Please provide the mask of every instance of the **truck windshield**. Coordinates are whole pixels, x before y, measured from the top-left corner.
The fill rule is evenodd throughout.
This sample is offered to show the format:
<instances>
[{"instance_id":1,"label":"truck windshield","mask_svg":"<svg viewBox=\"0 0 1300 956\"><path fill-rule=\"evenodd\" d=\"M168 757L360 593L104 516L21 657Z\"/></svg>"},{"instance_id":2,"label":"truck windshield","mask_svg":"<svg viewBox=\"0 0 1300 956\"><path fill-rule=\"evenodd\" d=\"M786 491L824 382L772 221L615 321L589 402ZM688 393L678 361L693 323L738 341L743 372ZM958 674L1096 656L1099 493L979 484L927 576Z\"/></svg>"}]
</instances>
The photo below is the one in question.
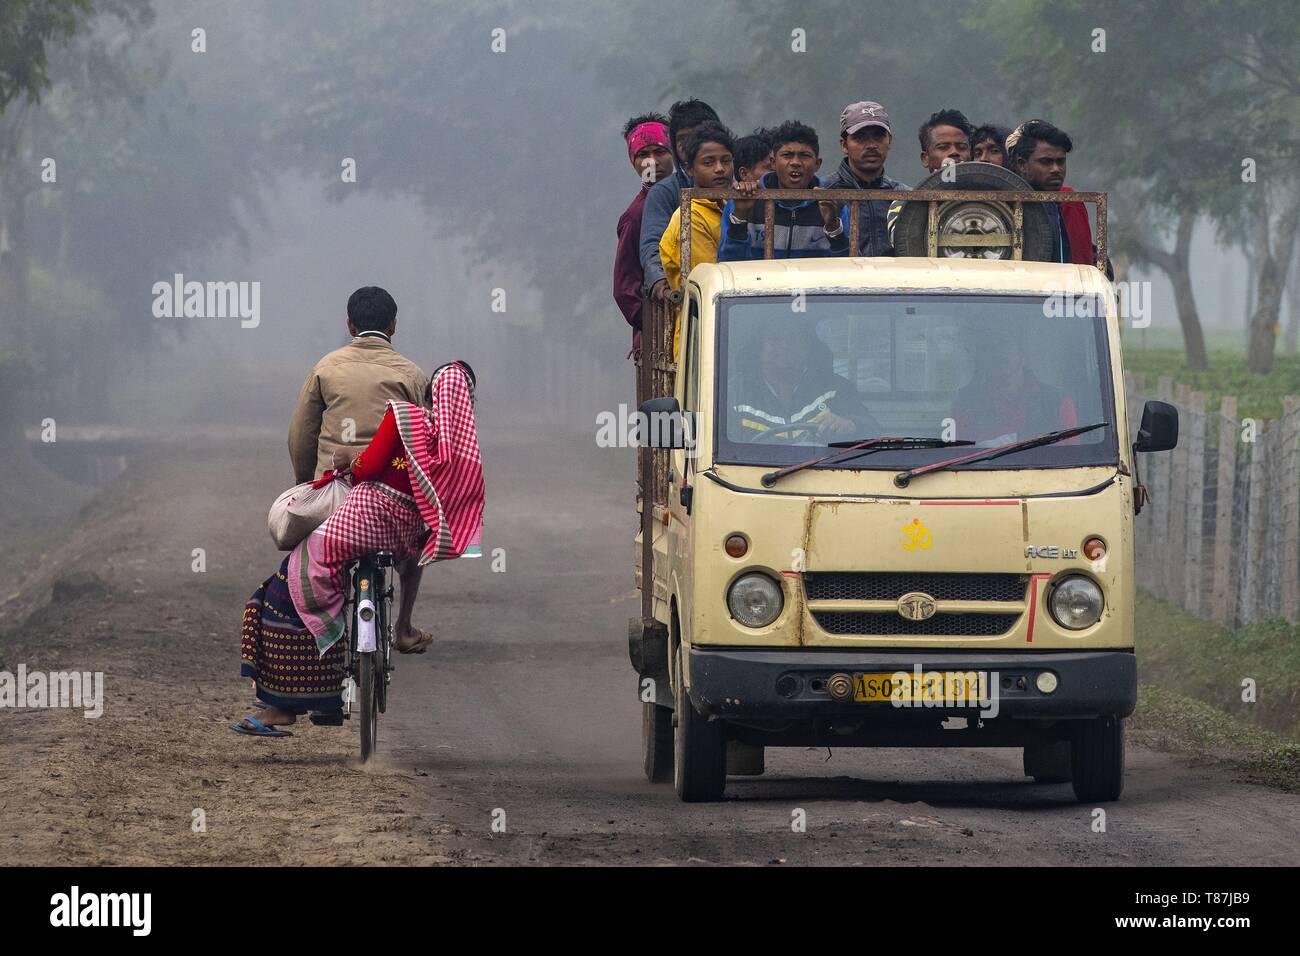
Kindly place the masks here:
<instances>
[{"instance_id":1,"label":"truck windshield","mask_svg":"<svg viewBox=\"0 0 1300 956\"><path fill-rule=\"evenodd\" d=\"M1104 312L1099 297L996 296L965 294L852 295L810 294L805 296L733 297L719 302L717 461L727 463L786 465L808 459L815 449L880 436L972 441L971 451L1074 426L1115 421ZM1114 424L1059 442L990 461L959 465L959 469L992 470L1115 464L1118 460ZM913 443L823 467L899 470L953 457L953 449Z\"/></svg>"}]
</instances>

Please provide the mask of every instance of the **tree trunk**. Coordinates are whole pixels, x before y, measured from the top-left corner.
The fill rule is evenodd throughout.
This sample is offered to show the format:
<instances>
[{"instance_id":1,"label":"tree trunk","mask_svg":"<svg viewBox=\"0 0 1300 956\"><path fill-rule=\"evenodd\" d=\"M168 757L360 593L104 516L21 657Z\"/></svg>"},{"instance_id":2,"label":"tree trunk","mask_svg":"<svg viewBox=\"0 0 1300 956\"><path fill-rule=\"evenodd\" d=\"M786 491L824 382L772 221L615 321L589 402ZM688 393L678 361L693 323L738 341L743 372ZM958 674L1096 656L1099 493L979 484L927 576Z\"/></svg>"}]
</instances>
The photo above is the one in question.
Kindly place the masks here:
<instances>
[{"instance_id":1,"label":"tree trunk","mask_svg":"<svg viewBox=\"0 0 1300 956\"><path fill-rule=\"evenodd\" d=\"M1259 270L1256 285L1256 306L1249 323L1248 368L1253 373L1266 374L1272 370L1279 323L1282 296L1295 247L1297 231L1300 227L1300 192L1296 192L1288 201L1278 221L1274 241L1270 242L1267 205L1261 209L1260 242L1257 255Z\"/></svg>"},{"instance_id":2,"label":"tree trunk","mask_svg":"<svg viewBox=\"0 0 1300 956\"><path fill-rule=\"evenodd\" d=\"M1181 214L1178 224L1174 249L1170 251L1154 246L1145 246L1142 251L1144 256L1167 275L1173 287L1177 315L1182 333L1189 368L1200 370L1207 368L1208 363L1204 337L1190 274L1190 248L1197 216L1189 211Z\"/></svg>"},{"instance_id":3,"label":"tree trunk","mask_svg":"<svg viewBox=\"0 0 1300 956\"><path fill-rule=\"evenodd\" d=\"M1204 337L1190 276L1190 246L1196 219L1195 215L1184 211L1179 220L1173 257L1174 270L1170 275L1174 293L1177 314L1183 336L1188 366L1192 369L1206 369L1208 364Z\"/></svg>"},{"instance_id":4,"label":"tree trunk","mask_svg":"<svg viewBox=\"0 0 1300 956\"><path fill-rule=\"evenodd\" d=\"M1300 343L1300 266L1293 261L1288 282L1286 299L1288 307L1288 317L1284 337L1284 349L1287 354L1295 354Z\"/></svg>"}]
</instances>

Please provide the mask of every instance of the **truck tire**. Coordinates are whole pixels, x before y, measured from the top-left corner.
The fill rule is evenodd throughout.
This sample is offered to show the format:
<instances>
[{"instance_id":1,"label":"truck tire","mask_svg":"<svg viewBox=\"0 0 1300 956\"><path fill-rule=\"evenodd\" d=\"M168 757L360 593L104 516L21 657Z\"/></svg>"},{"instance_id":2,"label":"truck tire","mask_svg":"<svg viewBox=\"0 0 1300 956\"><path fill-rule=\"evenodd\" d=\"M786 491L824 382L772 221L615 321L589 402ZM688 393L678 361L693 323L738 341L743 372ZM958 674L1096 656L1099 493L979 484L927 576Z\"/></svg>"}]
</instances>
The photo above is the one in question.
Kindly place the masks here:
<instances>
[{"instance_id":1,"label":"truck tire","mask_svg":"<svg viewBox=\"0 0 1300 956\"><path fill-rule=\"evenodd\" d=\"M1123 791L1125 767L1124 719L1110 715L1079 722L1071 746L1072 785L1079 802L1105 802L1117 800Z\"/></svg>"},{"instance_id":2,"label":"truck tire","mask_svg":"<svg viewBox=\"0 0 1300 956\"><path fill-rule=\"evenodd\" d=\"M675 705L673 713L674 733L673 779L676 792L683 802L712 802L722 799L726 782L726 749L725 727L721 721L710 721L695 711L685 687L682 650L680 645L676 648L674 691Z\"/></svg>"},{"instance_id":3,"label":"truck tire","mask_svg":"<svg viewBox=\"0 0 1300 956\"><path fill-rule=\"evenodd\" d=\"M672 780L674 748L673 709L648 701L643 703L642 738L643 766L646 777L652 783L663 783Z\"/></svg>"},{"instance_id":4,"label":"truck tire","mask_svg":"<svg viewBox=\"0 0 1300 956\"><path fill-rule=\"evenodd\" d=\"M914 188L924 190L1033 191L1028 183L1011 171L990 163L967 162L956 164L955 181L944 181L942 171L934 173ZM905 202L893 229L893 244L897 256L928 257L928 202ZM1031 261L1056 261L1057 237L1042 203L1026 202L1023 206L1023 259ZM1009 208L1005 212L992 204L980 204L1002 221L1006 231L1010 232ZM940 223L942 228L945 216L956 210L946 203L940 207ZM940 247L939 256L944 258L945 252Z\"/></svg>"},{"instance_id":5,"label":"truck tire","mask_svg":"<svg viewBox=\"0 0 1300 956\"><path fill-rule=\"evenodd\" d=\"M1044 744L1029 745L1024 748L1023 763L1025 775L1033 778L1037 783L1050 784L1068 783L1072 781L1072 744L1067 739Z\"/></svg>"}]
</instances>

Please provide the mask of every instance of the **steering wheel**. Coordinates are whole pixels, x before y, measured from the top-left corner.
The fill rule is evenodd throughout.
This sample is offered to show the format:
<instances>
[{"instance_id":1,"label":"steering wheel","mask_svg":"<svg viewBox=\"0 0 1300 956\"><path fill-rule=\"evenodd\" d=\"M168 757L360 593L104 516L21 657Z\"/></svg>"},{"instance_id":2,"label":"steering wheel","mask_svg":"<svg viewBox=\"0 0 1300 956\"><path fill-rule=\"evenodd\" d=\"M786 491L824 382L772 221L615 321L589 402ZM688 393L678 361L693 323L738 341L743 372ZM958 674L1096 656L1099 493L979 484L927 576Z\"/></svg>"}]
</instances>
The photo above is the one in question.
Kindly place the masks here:
<instances>
[{"instance_id":1,"label":"steering wheel","mask_svg":"<svg viewBox=\"0 0 1300 956\"><path fill-rule=\"evenodd\" d=\"M785 440L793 444L796 440L792 433L799 432L808 432L813 430L808 426L800 424L787 426L783 428L774 428L763 433L752 442L756 444L772 444L778 441L777 436L787 436Z\"/></svg>"}]
</instances>

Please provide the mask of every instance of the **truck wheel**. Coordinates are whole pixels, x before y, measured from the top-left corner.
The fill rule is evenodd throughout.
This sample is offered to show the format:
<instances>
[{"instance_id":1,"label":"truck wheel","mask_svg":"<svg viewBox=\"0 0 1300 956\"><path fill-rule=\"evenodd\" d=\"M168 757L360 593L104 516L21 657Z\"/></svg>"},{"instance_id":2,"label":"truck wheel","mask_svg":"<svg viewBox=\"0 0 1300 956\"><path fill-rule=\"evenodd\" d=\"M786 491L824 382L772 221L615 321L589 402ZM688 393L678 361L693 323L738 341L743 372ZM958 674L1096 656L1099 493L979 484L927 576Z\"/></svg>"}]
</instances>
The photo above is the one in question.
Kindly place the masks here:
<instances>
[{"instance_id":1,"label":"truck wheel","mask_svg":"<svg viewBox=\"0 0 1300 956\"><path fill-rule=\"evenodd\" d=\"M1076 796L1080 802L1103 802L1117 800L1123 790L1125 766L1124 739L1124 719L1112 716L1104 716L1091 720L1080 722L1071 746L1072 782Z\"/></svg>"},{"instance_id":2,"label":"truck wheel","mask_svg":"<svg viewBox=\"0 0 1300 956\"><path fill-rule=\"evenodd\" d=\"M651 783L662 783L672 780L674 757L673 709L649 701L643 703L642 738L643 764L646 777Z\"/></svg>"},{"instance_id":3,"label":"truck wheel","mask_svg":"<svg viewBox=\"0 0 1300 956\"><path fill-rule=\"evenodd\" d=\"M976 235L986 232L1011 233L1013 215L1011 203L975 202L942 203L939 211L940 245L939 256L980 256L1011 259L1010 247L943 247L944 235ZM944 181L942 171L931 175L914 188L924 190L1032 191L1028 183L1010 170L989 163L965 162L956 165L954 181ZM1023 206L1022 237L1023 241L1022 256L1027 261L1056 261L1057 237L1042 203L1026 202ZM905 202L893 229L893 243L897 256L928 257L928 202Z\"/></svg>"},{"instance_id":4,"label":"truck wheel","mask_svg":"<svg viewBox=\"0 0 1300 956\"><path fill-rule=\"evenodd\" d=\"M673 776L676 792L683 802L711 802L722 799L726 781L726 750L725 727L721 721L709 721L695 711L685 688L682 651L679 644L675 655L674 708L674 749Z\"/></svg>"},{"instance_id":5,"label":"truck wheel","mask_svg":"<svg viewBox=\"0 0 1300 956\"><path fill-rule=\"evenodd\" d=\"M1050 743L1031 745L1024 748L1023 763L1025 775L1033 778L1037 783L1050 784L1068 783L1072 781L1072 747L1070 741L1063 740Z\"/></svg>"}]
</instances>

